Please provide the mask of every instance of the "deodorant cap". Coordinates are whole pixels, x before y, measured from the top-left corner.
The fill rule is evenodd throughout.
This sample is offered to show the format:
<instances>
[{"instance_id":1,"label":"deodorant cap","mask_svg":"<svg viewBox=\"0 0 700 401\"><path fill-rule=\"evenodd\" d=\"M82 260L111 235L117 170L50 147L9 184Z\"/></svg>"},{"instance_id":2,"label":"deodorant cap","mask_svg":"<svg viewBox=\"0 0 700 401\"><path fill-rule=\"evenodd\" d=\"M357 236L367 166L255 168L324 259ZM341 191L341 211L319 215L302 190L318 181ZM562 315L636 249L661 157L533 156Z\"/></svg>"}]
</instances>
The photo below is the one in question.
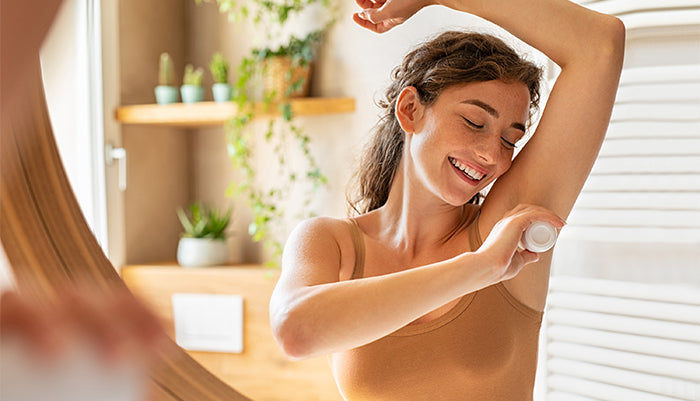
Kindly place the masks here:
<instances>
[{"instance_id":1,"label":"deodorant cap","mask_svg":"<svg viewBox=\"0 0 700 401\"><path fill-rule=\"evenodd\" d=\"M521 247L530 251L538 253L547 251L554 246L557 238L557 232L555 227L547 222L538 221L531 224L524 232L520 242Z\"/></svg>"}]
</instances>

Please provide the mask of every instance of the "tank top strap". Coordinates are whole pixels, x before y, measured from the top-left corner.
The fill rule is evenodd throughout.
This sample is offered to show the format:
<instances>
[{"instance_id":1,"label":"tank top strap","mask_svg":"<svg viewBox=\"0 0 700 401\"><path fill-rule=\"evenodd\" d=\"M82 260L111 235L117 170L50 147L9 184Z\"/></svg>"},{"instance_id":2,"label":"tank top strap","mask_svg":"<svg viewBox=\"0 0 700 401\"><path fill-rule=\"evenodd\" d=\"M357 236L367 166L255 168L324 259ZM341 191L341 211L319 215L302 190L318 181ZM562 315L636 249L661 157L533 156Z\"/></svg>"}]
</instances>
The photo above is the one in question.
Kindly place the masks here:
<instances>
[{"instance_id":1,"label":"tank top strap","mask_svg":"<svg viewBox=\"0 0 700 401\"><path fill-rule=\"evenodd\" d=\"M355 279L362 278L364 274L365 254L365 248L364 239L357 223L354 219L348 219L348 221L355 257L355 261L351 278L349 279Z\"/></svg>"},{"instance_id":2,"label":"tank top strap","mask_svg":"<svg viewBox=\"0 0 700 401\"><path fill-rule=\"evenodd\" d=\"M474 252L479 249L483 242L480 235L478 222L481 210L479 210L473 222L468 225L467 229L469 236L470 247L470 251Z\"/></svg>"}]
</instances>

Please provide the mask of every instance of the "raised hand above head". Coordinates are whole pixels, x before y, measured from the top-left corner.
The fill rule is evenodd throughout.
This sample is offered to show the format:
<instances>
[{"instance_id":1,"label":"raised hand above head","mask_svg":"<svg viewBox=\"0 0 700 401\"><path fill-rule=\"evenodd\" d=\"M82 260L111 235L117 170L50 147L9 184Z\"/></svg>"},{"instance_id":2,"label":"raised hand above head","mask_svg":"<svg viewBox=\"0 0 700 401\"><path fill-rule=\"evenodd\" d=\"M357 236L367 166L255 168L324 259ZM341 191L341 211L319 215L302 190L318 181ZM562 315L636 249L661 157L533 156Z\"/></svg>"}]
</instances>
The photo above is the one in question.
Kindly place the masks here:
<instances>
[{"instance_id":1,"label":"raised hand above head","mask_svg":"<svg viewBox=\"0 0 700 401\"><path fill-rule=\"evenodd\" d=\"M360 12L353 14L353 20L361 26L377 33L384 33L403 23L423 8L434 3L427 0L379 0L375 1L369 0L356 0L356 2L363 10Z\"/></svg>"}]
</instances>

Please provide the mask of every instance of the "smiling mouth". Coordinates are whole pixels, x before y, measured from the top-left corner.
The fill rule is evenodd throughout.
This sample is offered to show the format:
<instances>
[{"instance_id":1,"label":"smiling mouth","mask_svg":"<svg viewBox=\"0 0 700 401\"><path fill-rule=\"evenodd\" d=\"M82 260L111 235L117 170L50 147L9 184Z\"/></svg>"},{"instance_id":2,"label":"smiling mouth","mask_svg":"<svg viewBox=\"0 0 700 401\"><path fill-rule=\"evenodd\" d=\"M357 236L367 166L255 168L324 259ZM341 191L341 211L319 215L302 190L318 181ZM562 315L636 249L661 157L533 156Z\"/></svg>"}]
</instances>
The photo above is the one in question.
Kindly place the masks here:
<instances>
[{"instance_id":1,"label":"smiling mouth","mask_svg":"<svg viewBox=\"0 0 700 401\"><path fill-rule=\"evenodd\" d=\"M480 181L485 175L465 165L451 157L447 157L452 165L459 170L469 179L475 181Z\"/></svg>"}]
</instances>

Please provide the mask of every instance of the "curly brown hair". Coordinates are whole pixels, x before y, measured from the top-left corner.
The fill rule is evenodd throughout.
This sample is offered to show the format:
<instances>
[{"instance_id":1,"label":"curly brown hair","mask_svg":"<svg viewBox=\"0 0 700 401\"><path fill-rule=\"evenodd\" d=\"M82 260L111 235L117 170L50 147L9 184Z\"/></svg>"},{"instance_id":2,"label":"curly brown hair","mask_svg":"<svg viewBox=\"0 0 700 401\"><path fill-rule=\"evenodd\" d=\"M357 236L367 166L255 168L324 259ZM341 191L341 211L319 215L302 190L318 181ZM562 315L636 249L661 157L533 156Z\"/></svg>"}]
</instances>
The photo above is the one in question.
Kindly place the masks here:
<instances>
[{"instance_id":1,"label":"curly brown hair","mask_svg":"<svg viewBox=\"0 0 700 401\"><path fill-rule=\"evenodd\" d=\"M394 113L398 96L405 87L412 86L416 88L423 106L431 106L446 88L459 84L497 80L508 82L522 82L528 87L530 95L530 118L535 112L539 105L542 70L531 62L524 59L502 40L490 35L471 32L448 31L421 45L406 55L402 63L391 72L392 82L379 104L382 109L382 115L377 125L373 136L366 146L349 190L346 196L351 212L365 213L380 207L386 202L397 168L401 159L405 136ZM468 203L479 203L480 195L476 194Z\"/></svg>"}]
</instances>

